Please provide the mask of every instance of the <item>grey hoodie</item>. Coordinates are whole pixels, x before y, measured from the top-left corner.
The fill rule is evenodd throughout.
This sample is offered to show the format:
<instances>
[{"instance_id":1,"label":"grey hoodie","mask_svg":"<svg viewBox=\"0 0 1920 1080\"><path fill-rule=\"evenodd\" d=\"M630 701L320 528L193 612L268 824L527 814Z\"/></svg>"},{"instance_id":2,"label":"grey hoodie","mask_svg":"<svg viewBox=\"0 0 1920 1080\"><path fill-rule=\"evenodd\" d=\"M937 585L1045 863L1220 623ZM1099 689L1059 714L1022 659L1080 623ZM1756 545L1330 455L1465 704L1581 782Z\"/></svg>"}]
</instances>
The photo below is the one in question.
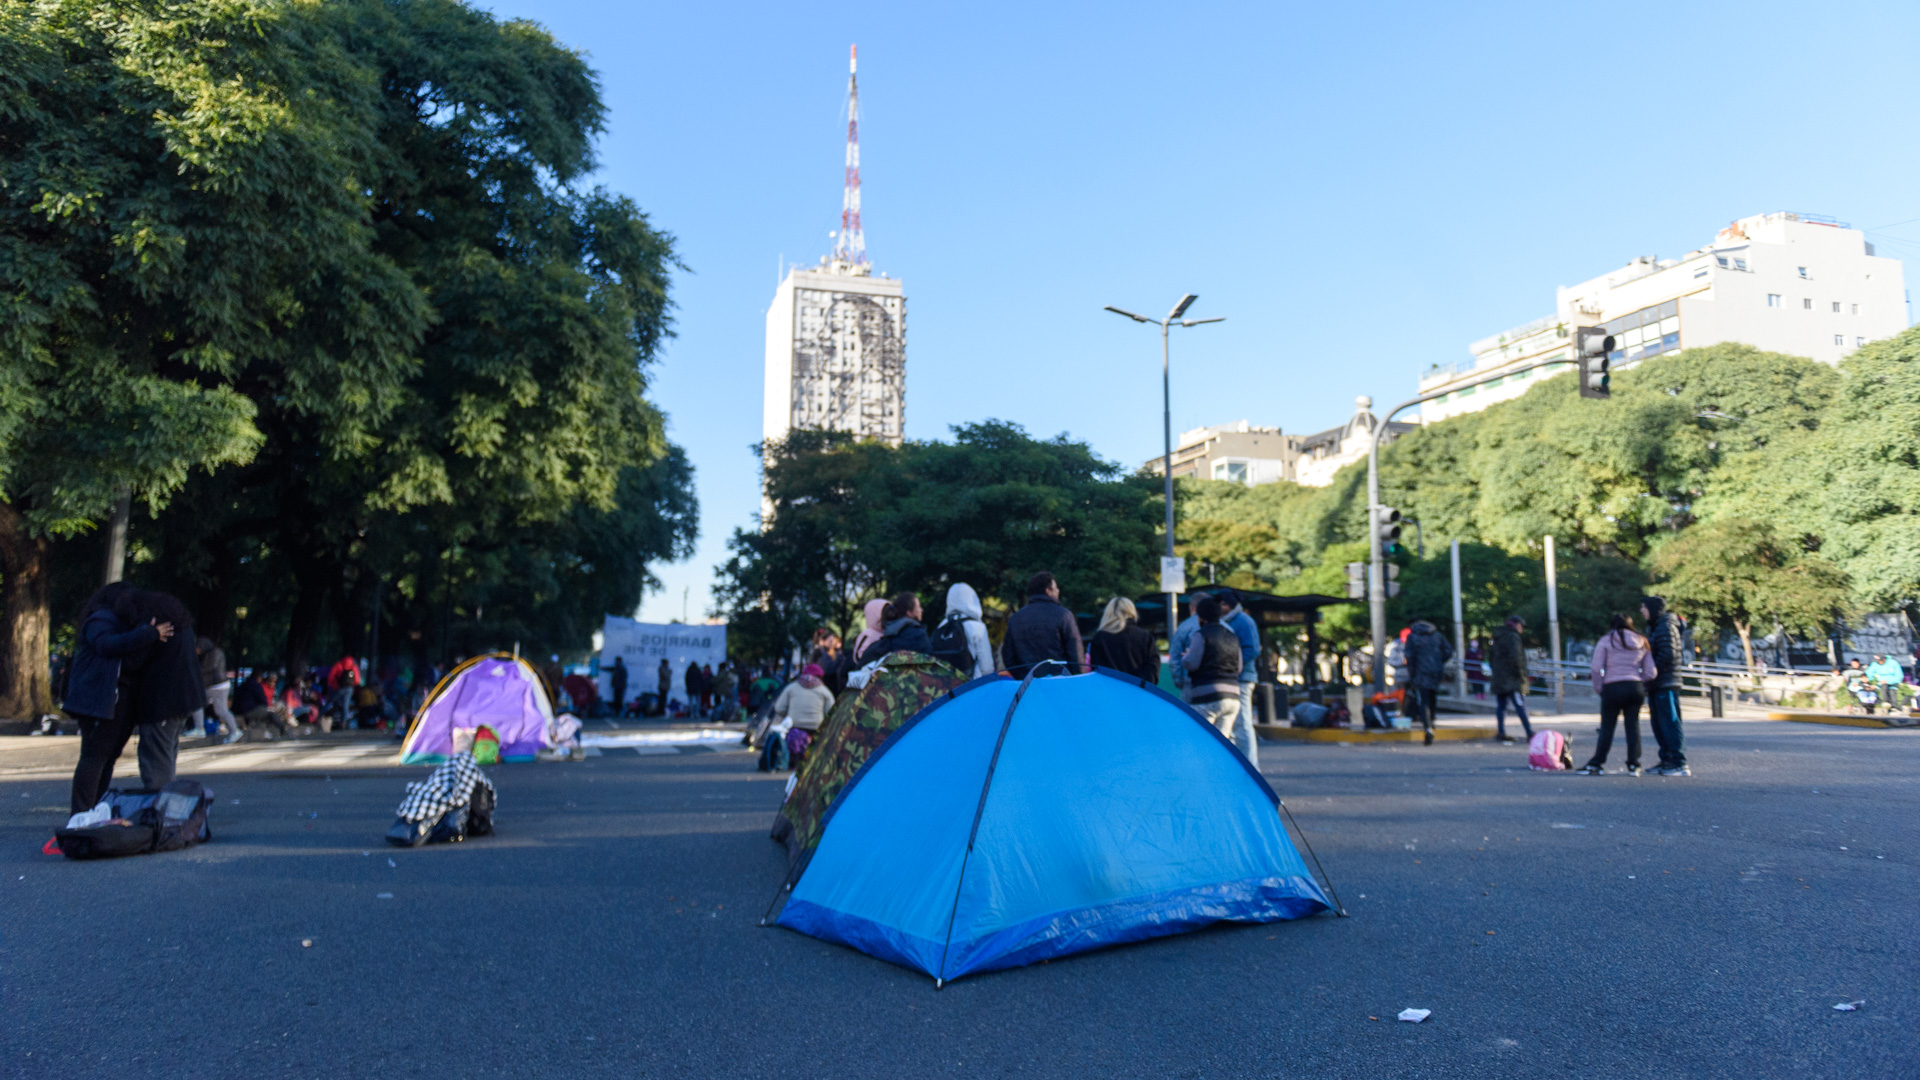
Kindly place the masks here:
<instances>
[{"instance_id":1,"label":"grey hoodie","mask_svg":"<svg viewBox=\"0 0 1920 1080\"><path fill-rule=\"evenodd\" d=\"M946 599L946 609L949 616L958 612L966 617L964 628L967 643L974 662L974 670L967 673L969 677L979 677L996 671L993 651L983 619L983 610L975 589L964 583L955 583L949 587Z\"/></svg>"}]
</instances>

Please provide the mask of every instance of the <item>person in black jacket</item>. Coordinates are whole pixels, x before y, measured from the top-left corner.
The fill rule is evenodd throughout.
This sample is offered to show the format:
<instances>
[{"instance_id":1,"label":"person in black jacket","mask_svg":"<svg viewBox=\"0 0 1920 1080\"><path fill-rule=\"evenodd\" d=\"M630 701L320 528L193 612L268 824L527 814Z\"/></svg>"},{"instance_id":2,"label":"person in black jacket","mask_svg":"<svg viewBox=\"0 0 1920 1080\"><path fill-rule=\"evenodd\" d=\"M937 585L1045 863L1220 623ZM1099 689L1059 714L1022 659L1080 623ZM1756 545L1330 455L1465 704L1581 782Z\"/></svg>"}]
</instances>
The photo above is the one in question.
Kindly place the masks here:
<instances>
[{"instance_id":1,"label":"person in black jacket","mask_svg":"<svg viewBox=\"0 0 1920 1080\"><path fill-rule=\"evenodd\" d=\"M612 691L614 714L616 718L623 716L627 701L627 691L629 676L623 657L615 657L609 672L610 683Z\"/></svg>"},{"instance_id":2,"label":"person in black jacket","mask_svg":"<svg viewBox=\"0 0 1920 1080\"><path fill-rule=\"evenodd\" d=\"M1151 633L1139 626L1136 607L1126 597L1114 597L1106 606L1099 627L1089 643L1090 658L1093 665L1112 669L1157 686L1160 674L1160 658Z\"/></svg>"},{"instance_id":3,"label":"person in black jacket","mask_svg":"<svg viewBox=\"0 0 1920 1080\"><path fill-rule=\"evenodd\" d=\"M157 643L174 637L175 627L141 619L136 603L137 591L125 583L110 583L87 600L77 621L80 631L63 703L64 709L78 721L81 732L80 756L72 783L69 806L74 814L91 809L111 785L114 766L132 733L134 724L134 700L130 667Z\"/></svg>"},{"instance_id":4,"label":"person in black jacket","mask_svg":"<svg viewBox=\"0 0 1920 1080\"><path fill-rule=\"evenodd\" d=\"M1049 660L1065 661L1071 674L1082 673L1084 650L1077 623L1072 612L1059 602L1060 589L1052 573L1043 571L1031 576L1028 587L1029 598L1026 605L1008 618L1002 653L1004 666L1014 674L1023 676L1035 664Z\"/></svg>"},{"instance_id":5,"label":"person in black jacket","mask_svg":"<svg viewBox=\"0 0 1920 1080\"><path fill-rule=\"evenodd\" d=\"M1691 772L1686 760L1678 694L1681 684L1680 672L1682 636L1677 616L1666 608L1665 598L1649 595L1642 598L1641 608L1647 639L1656 671L1655 677L1647 683L1646 694L1651 729L1657 742L1660 764L1649 773L1658 776L1690 776Z\"/></svg>"},{"instance_id":6,"label":"person in black jacket","mask_svg":"<svg viewBox=\"0 0 1920 1080\"><path fill-rule=\"evenodd\" d=\"M134 716L140 737L137 751L142 785L156 790L175 779L179 734L191 713L204 706L206 700L190 613L181 601L165 593L141 591L134 600L142 621L172 625L175 632L154 646L137 673Z\"/></svg>"},{"instance_id":7,"label":"person in black jacket","mask_svg":"<svg viewBox=\"0 0 1920 1080\"><path fill-rule=\"evenodd\" d=\"M1434 740L1434 726L1437 692L1445 677L1445 666L1454 655L1452 647L1432 623L1424 619L1413 623L1405 645L1405 650L1411 685L1410 690L1415 697L1416 714L1423 725L1425 745L1431 745Z\"/></svg>"},{"instance_id":8,"label":"person in black jacket","mask_svg":"<svg viewBox=\"0 0 1920 1080\"><path fill-rule=\"evenodd\" d=\"M895 651L911 651L926 654L931 653L931 641L922 623L923 609L917 594L904 591L887 604L882 613L882 636L867 646L857 658L857 666L864 666Z\"/></svg>"}]
</instances>

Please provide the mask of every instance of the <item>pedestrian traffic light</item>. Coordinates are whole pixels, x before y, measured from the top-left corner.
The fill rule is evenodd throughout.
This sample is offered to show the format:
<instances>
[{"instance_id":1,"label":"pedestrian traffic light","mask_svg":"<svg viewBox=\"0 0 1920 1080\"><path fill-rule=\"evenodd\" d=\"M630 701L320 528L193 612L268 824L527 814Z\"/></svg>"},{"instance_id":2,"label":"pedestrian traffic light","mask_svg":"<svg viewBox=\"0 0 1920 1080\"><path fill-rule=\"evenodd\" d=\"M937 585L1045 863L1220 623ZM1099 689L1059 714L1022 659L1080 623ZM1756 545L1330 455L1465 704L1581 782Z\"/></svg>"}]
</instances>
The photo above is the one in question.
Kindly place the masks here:
<instances>
[{"instance_id":1,"label":"pedestrian traffic light","mask_svg":"<svg viewBox=\"0 0 1920 1080\"><path fill-rule=\"evenodd\" d=\"M1347 597L1354 599L1362 599L1366 597L1367 564L1363 562L1351 562L1346 564L1347 587Z\"/></svg>"},{"instance_id":2,"label":"pedestrian traffic light","mask_svg":"<svg viewBox=\"0 0 1920 1080\"><path fill-rule=\"evenodd\" d=\"M1589 398L1606 399L1610 397L1609 354L1614 350L1615 338L1600 327L1577 327L1573 335L1574 348L1578 371L1580 396Z\"/></svg>"},{"instance_id":3,"label":"pedestrian traffic light","mask_svg":"<svg viewBox=\"0 0 1920 1080\"><path fill-rule=\"evenodd\" d=\"M1377 527L1382 551L1386 554L1396 554L1400 549L1397 542L1401 532L1402 515L1397 509L1385 506L1378 507Z\"/></svg>"},{"instance_id":4,"label":"pedestrian traffic light","mask_svg":"<svg viewBox=\"0 0 1920 1080\"><path fill-rule=\"evenodd\" d=\"M1397 581L1401 569L1399 565L1389 562L1384 567L1386 578L1385 595L1390 598L1396 596L1400 593L1401 588Z\"/></svg>"}]
</instances>

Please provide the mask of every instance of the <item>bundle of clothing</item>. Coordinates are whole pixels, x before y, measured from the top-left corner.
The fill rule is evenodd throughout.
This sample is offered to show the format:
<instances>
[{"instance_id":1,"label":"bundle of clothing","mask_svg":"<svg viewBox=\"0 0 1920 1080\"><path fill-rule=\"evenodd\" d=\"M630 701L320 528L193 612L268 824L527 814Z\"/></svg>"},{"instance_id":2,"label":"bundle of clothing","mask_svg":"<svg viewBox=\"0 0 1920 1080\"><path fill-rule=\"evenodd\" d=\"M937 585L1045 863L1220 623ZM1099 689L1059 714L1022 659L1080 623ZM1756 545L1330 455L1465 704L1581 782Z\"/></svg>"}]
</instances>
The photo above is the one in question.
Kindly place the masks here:
<instances>
[{"instance_id":1,"label":"bundle of clothing","mask_svg":"<svg viewBox=\"0 0 1920 1080\"><path fill-rule=\"evenodd\" d=\"M468 750L453 755L424 780L408 783L408 793L397 811L397 820L385 837L394 846L413 847L426 843L459 842L471 836L484 836L493 833L492 815L497 801L494 787Z\"/></svg>"}]
</instances>

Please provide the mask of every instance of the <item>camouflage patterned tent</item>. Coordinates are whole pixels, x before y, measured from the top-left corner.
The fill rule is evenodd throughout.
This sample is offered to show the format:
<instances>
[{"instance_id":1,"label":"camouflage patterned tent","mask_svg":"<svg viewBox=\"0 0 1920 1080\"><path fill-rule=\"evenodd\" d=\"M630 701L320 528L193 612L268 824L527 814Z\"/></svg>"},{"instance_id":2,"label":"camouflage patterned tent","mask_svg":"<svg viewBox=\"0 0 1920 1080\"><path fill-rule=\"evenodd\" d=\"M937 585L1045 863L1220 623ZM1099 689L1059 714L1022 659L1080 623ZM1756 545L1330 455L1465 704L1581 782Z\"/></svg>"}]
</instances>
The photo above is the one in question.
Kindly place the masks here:
<instances>
[{"instance_id":1,"label":"camouflage patterned tent","mask_svg":"<svg viewBox=\"0 0 1920 1080\"><path fill-rule=\"evenodd\" d=\"M888 656L862 689L843 692L819 732L791 794L776 815L771 837L787 844L790 860L797 863L819 840L826 811L871 754L903 723L967 679L955 669L922 653L897 652Z\"/></svg>"}]
</instances>

